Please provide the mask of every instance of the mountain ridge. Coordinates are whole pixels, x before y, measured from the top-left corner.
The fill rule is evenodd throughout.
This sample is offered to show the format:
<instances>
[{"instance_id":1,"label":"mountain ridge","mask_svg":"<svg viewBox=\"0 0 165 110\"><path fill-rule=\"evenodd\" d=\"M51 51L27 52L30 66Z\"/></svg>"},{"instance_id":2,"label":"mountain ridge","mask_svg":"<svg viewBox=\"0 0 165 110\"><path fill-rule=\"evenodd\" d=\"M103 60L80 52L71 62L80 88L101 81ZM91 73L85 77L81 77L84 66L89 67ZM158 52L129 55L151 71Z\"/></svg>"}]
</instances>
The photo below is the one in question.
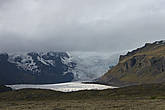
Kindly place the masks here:
<instances>
[{"instance_id":1,"label":"mountain ridge","mask_svg":"<svg viewBox=\"0 0 165 110\"><path fill-rule=\"evenodd\" d=\"M165 41L163 40L161 41L157 41L153 43L146 43L145 46L142 47L127 53L126 55L122 55L120 56L118 64L107 72L103 76L96 80L96 82L101 83L108 84L116 86L125 86L142 84L159 83L165 82Z\"/></svg>"},{"instance_id":2,"label":"mountain ridge","mask_svg":"<svg viewBox=\"0 0 165 110\"><path fill-rule=\"evenodd\" d=\"M42 53L34 52L30 52L25 54L10 55L6 53L4 53L0 54L0 83L3 84L12 84L29 83L33 84L52 83L56 83L67 82L72 81L74 77L74 73L71 71L75 66L76 64L71 61L71 57L65 52L52 52Z\"/></svg>"},{"instance_id":3,"label":"mountain ridge","mask_svg":"<svg viewBox=\"0 0 165 110\"><path fill-rule=\"evenodd\" d=\"M41 52L33 51L31 52L3 53L0 54L0 60L1 65L0 70L0 84L43 84L43 83L47 84L62 83L66 81L66 82L77 81L90 81L101 76L111 67L117 63L117 58L121 54L117 53L109 53L87 52L63 52L55 51ZM57 78L60 77L58 76L63 77L64 81L59 79L57 83L55 77L50 75L58 74ZM40 74L41 72L43 77L39 78ZM7 72L7 74L6 74L2 72ZM46 81L44 81L44 76L45 78ZM9 73L9 70L13 70L11 71ZM3 63L1 60L4 60ZM65 75L65 78L62 76ZM6 82L10 82L11 83L6 83ZM51 76L48 78L46 77Z\"/></svg>"}]
</instances>

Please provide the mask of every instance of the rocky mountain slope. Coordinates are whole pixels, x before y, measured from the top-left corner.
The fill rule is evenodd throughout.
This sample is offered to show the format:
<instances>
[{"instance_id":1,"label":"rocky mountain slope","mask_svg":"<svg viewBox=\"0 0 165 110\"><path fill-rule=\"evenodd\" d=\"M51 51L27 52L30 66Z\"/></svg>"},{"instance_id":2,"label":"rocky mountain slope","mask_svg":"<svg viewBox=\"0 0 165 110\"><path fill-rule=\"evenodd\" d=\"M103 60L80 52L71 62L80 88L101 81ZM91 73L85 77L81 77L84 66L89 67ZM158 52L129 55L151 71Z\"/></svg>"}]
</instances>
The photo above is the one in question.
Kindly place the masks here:
<instances>
[{"instance_id":1,"label":"rocky mountain slope","mask_svg":"<svg viewBox=\"0 0 165 110\"><path fill-rule=\"evenodd\" d=\"M119 61L117 65L111 69L104 75L98 79L97 80L98 83L111 84L109 85L120 86L126 86L130 85L141 84L158 83L165 82L165 41L157 41L153 43L148 43L144 46L141 48L139 48L131 52L129 52L125 55L121 55Z\"/></svg>"},{"instance_id":2,"label":"rocky mountain slope","mask_svg":"<svg viewBox=\"0 0 165 110\"><path fill-rule=\"evenodd\" d=\"M37 84L56 83L69 82L74 80L84 81L88 80L88 81L99 77L103 75L110 67L116 64L117 64L117 58L119 55L119 53L107 53L85 52L35 52L31 52L27 53L1 53L0 56L0 84Z\"/></svg>"},{"instance_id":3,"label":"rocky mountain slope","mask_svg":"<svg viewBox=\"0 0 165 110\"><path fill-rule=\"evenodd\" d=\"M29 83L37 84L46 83L53 83L68 82L73 80L74 76L72 70L75 66L76 64L72 62L71 58L68 53L64 52L49 52L45 53L31 52L30 53L22 54L12 54L10 55L6 53L0 54L0 84L10 84Z\"/></svg>"}]
</instances>

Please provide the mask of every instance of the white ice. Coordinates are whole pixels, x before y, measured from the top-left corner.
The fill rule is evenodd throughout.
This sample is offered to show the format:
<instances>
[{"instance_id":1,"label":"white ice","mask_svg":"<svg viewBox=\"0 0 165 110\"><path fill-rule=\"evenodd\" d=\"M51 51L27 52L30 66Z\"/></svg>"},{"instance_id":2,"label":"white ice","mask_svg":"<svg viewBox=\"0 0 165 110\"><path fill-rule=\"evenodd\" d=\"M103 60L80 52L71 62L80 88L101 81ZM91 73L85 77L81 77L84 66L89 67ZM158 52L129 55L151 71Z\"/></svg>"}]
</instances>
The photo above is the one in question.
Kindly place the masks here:
<instances>
[{"instance_id":1,"label":"white ice","mask_svg":"<svg viewBox=\"0 0 165 110\"><path fill-rule=\"evenodd\" d=\"M14 85L8 85L6 86L13 88L11 89L17 90L26 88L30 88L43 89L48 89L57 91L66 92L78 91L83 90L97 90L112 89L117 87L114 87L110 86L95 84L84 84L80 82L71 82L67 83L53 84L35 85L24 84Z\"/></svg>"}]
</instances>

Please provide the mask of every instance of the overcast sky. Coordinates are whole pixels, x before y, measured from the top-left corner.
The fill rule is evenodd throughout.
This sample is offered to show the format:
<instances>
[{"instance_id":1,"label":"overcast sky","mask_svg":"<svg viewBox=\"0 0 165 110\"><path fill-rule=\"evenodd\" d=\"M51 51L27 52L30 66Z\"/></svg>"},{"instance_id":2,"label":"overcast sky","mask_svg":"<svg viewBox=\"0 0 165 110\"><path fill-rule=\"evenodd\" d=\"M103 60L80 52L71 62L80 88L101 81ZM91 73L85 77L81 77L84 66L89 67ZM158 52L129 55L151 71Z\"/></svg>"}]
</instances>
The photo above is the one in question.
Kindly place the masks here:
<instances>
[{"instance_id":1,"label":"overcast sky","mask_svg":"<svg viewBox=\"0 0 165 110\"><path fill-rule=\"evenodd\" d=\"M106 51L110 52L126 50L133 49L138 47L144 45L145 42L151 42L157 40L165 39L165 0L0 0L0 51L8 51L12 52L21 51L32 51L37 50L42 51L46 50L46 51L50 50L55 51L55 50L62 51Z\"/></svg>"}]
</instances>

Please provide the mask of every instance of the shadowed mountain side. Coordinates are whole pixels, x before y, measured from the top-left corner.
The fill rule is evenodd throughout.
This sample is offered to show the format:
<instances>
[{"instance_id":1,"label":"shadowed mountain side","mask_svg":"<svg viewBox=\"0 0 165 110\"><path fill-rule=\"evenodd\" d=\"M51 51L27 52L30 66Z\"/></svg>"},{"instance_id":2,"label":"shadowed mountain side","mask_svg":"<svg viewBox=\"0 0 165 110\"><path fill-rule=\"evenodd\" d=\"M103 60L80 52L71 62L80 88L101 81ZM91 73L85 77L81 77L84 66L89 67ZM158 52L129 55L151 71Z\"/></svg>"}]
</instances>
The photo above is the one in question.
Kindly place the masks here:
<instances>
[{"instance_id":1,"label":"shadowed mountain side","mask_svg":"<svg viewBox=\"0 0 165 110\"><path fill-rule=\"evenodd\" d=\"M69 82L73 80L74 79L74 75L72 71L71 70L77 65L70 60L70 56L65 52L51 52L43 53L31 52L26 54L20 55L22 54L11 55L4 53L0 54L0 84L6 85L7 84L41 84L56 83Z\"/></svg>"}]
</instances>

